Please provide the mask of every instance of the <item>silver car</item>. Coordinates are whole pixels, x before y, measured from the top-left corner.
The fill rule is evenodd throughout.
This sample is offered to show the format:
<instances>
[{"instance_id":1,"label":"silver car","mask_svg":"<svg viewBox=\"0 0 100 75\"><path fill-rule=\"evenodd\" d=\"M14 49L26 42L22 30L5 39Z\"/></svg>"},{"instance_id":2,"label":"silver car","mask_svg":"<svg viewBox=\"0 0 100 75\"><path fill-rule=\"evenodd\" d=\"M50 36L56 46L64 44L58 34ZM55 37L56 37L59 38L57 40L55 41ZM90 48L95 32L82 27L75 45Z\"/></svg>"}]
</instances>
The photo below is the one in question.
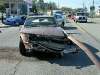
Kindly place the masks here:
<instances>
[{"instance_id":1,"label":"silver car","mask_svg":"<svg viewBox=\"0 0 100 75\"><path fill-rule=\"evenodd\" d=\"M54 16L56 19L59 25L61 25L61 27L65 27L64 26L66 23L66 19L60 14L55 14Z\"/></svg>"}]
</instances>

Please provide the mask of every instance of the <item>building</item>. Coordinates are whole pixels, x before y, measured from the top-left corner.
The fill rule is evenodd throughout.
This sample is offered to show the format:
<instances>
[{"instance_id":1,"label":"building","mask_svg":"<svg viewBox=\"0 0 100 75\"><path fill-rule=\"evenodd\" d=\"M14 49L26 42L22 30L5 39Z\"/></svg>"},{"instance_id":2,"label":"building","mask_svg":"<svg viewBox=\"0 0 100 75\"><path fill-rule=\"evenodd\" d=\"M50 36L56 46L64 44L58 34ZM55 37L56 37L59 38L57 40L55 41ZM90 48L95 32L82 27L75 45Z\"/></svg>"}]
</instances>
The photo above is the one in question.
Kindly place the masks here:
<instances>
[{"instance_id":1,"label":"building","mask_svg":"<svg viewBox=\"0 0 100 75\"><path fill-rule=\"evenodd\" d=\"M18 14L27 14L27 5L25 4L18 4ZM17 12L17 4L14 4L14 5L11 10L12 12L12 13L16 14Z\"/></svg>"}]
</instances>

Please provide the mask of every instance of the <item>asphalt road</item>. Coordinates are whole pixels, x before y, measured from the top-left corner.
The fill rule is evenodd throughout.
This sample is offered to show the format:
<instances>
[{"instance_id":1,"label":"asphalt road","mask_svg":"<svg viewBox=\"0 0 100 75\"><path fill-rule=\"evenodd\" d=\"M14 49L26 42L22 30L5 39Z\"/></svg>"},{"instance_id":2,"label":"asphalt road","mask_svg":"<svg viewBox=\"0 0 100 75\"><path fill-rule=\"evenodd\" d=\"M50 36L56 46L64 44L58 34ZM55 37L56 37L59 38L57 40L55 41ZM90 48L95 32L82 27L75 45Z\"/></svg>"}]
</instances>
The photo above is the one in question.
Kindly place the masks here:
<instances>
[{"instance_id":1,"label":"asphalt road","mask_svg":"<svg viewBox=\"0 0 100 75\"><path fill-rule=\"evenodd\" d=\"M73 55L66 55L62 58L59 58L53 55L46 53L34 52L32 57L25 57L20 55L18 47L19 43L19 28L17 27L10 27L6 28L0 28L0 31L2 31L2 33L0 33L0 75L100 75L100 72L87 55L82 50L80 53ZM100 26L94 23L77 23L77 24L72 21L68 20L65 27L64 28L66 32L70 35L74 37L85 44L92 52L97 58L100 62L100 41L99 43L100 39L99 37L100 33Z\"/></svg>"}]
</instances>

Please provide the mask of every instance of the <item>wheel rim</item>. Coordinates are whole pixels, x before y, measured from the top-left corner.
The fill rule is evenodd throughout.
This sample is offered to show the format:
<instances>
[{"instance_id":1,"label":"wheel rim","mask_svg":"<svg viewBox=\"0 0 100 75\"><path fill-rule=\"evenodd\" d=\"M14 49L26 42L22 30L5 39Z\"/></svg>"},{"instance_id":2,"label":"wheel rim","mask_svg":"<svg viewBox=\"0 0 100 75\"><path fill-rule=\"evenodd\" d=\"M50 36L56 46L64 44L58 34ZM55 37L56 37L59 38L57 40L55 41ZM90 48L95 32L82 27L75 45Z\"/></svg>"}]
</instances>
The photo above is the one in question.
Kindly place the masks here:
<instances>
[{"instance_id":1,"label":"wheel rim","mask_svg":"<svg viewBox=\"0 0 100 75\"><path fill-rule=\"evenodd\" d=\"M16 23L17 27L19 24L17 21Z\"/></svg>"}]
</instances>

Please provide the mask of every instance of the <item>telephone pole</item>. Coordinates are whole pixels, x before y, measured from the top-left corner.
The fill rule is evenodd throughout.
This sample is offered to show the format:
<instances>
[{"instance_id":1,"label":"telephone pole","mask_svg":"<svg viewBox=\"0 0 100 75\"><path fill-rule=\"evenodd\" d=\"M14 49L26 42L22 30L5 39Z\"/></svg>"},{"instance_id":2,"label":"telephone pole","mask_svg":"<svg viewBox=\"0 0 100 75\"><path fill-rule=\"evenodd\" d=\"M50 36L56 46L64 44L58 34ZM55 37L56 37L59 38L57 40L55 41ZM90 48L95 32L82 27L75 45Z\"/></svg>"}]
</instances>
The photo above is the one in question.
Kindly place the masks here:
<instances>
[{"instance_id":1,"label":"telephone pole","mask_svg":"<svg viewBox=\"0 0 100 75\"><path fill-rule=\"evenodd\" d=\"M82 11L84 12L85 5L83 0L83 10Z\"/></svg>"},{"instance_id":2,"label":"telephone pole","mask_svg":"<svg viewBox=\"0 0 100 75\"><path fill-rule=\"evenodd\" d=\"M93 1L93 7L94 5L94 0Z\"/></svg>"},{"instance_id":3,"label":"telephone pole","mask_svg":"<svg viewBox=\"0 0 100 75\"><path fill-rule=\"evenodd\" d=\"M85 5L83 2L83 8L84 10L84 5Z\"/></svg>"}]
</instances>

